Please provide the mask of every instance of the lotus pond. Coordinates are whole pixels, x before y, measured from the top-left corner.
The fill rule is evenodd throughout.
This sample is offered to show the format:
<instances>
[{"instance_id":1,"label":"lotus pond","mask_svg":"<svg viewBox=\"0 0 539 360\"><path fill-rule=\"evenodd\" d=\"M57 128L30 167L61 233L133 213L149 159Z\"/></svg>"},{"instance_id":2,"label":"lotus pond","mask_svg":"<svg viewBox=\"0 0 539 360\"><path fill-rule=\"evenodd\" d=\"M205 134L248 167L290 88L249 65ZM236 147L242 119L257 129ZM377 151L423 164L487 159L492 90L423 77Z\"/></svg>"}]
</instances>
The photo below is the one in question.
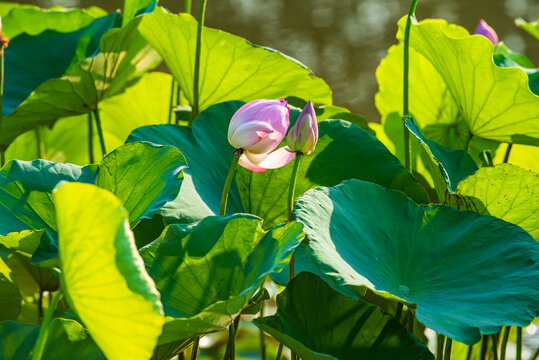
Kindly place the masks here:
<instances>
[{"instance_id":1,"label":"lotus pond","mask_svg":"<svg viewBox=\"0 0 539 360\"><path fill-rule=\"evenodd\" d=\"M99 7L43 9L32 5L0 2L1 29L0 204L0 359L150 359L431 360L538 360L539 356L539 70L526 55L512 50L483 19L471 30L441 19L416 19L417 0L411 0L409 12L393 19L397 38L376 69L378 92L373 100L382 122L368 122L364 117L334 103L330 86L300 62L274 49L258 46L237 35L203 26L207 3L187 1L177 14L150 0L125 0L121 11L108 13ZM513 26L537 46L539 41L539 22L518 18Z\"/></svg>"}]
</instances>

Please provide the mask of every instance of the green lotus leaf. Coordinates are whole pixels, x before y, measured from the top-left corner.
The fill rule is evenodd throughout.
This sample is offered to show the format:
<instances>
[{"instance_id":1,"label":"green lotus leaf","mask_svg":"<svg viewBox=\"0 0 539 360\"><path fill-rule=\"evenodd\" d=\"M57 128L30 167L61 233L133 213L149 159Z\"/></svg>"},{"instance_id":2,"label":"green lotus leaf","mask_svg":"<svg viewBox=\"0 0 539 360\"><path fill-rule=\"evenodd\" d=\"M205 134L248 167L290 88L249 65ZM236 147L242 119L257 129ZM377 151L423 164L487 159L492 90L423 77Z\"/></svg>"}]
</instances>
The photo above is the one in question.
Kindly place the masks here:
<instances>
[{"instance_id":1,"label":"green lotus leaf","mask_svg":"<svg viewBox=\"0 0 539 360\"><path fill-rule=\"evenodd\" d=\"M0 129L0 144L7 145L19 135L32 128L43 125L52 125L58 118L87 113L96 109L100 100L123 92L125 88L137 80L142 74L158 65L160 61L160 57L140 35L138 29L141 18L136 18L128 26L122 29L113 29L103 35L99 54L78 63L69 73L61 77L47 81L41 85L22 103L14 110L13 114L3 117Z\"/></svg>"},{"instance_id":2,"label":"green lotus leaf","mask_svg":"<svg viewBox=\"0 0 539 360\"><path fill-rule=\"evenodd\" d=\"M126 89L124 93L102 100L99 104L99 109L105 141L107 149L114 149L122 145L131 131L138 127L153 124L163 124L168 122L171 75L159 72L151 72L143 75L141 79L134 85ZM89 163L88 138L88 115L79 115L74 117L63 118L55 122L52 129L45 128L41 129L41 137L45 151L45 158L55 162L65 162L82 165ZM39 158L38 148L34 132L26 132L18 137L8 148L6 152L6 159L33 160ZM100 159L102 155L96 130L94 125L93 129L94 159Z\"/></svg>"},{"instance_id":3,"label":"green lotus leaf","mask_svg":"<svg viewBox=\"0 0 539 360\"><path fill-rule=\"evenodd\" d=\"M296 61L274 50L253 45L243 38L218 30L204 27L201 53L201 69L199 90L200 96L200 109L202 110L214 104L232 100L250 101L262 98L282 98L293 96L310 100L314 103L331 104L331 91L326 83L320 78L314 77L308 68ZM153 13L144 15L139 31L146 39L161 55L189 101L193 105L193 80L194 76L193 57L195 53L197 24L193 17L188 14L171 14L158 7Z\"/></svg>"},{"instance_id":4,"label":"green lotus leaf","mask_svg":"<svg viewBox=\"0 0 539 360\"><path fill-rule=\"evenodd\" d=\"M351 180L331 188L321 187L308 192L296 201L295 217L305 225L304 231L309 241L308 254L319 267L319 271L326 274L334 287L350 287L369 288L382 294L389 293L417 306L416 313L417 319L426 326L463 343L471 344L480 340L482 332L488 334L496 333L502 325L525 326L539 314L539 284L535 280L539 274L539 246L531 236L519 227L496 218L459 210L443 205L417 205L401 193L358 180ZM496 264L495 272L488 264Z\"/></svg>"},{"instance_id":5,"label":"green lotus leaf","mask_svg":"<svg viewBox=\"0 0 539 360\"><path fill-rule=\"evenodd\" d=\"M95 19L90 25L70 32L48 30L36 35L22 34L11 40L9 46L5 51L4 93L2 97L2 115L9 115L39 86L50 79L60 77L77 62L93 54L99 46L99 42L103 34L113 27L117 18L117 13ZM39 57L40 62L34 60Z\"/></svg>"},{"instance_id":6,"label":"green lotus leaf","mask_svg":"<svg viewBox=\"0 0 539 360\"><path fill-rule=\"evenodd\" d=\"M89 25L98 17L106 16L107 12L97 6L92 6L86 9L67 9L63 7L55 7L48 9L42 9L33 5L22 4L6 2L0 3L0 15L2 19L2 28L4 35L11 39L23 33L30 35L38 35L47 30L65 33L74 32Z\"/></svg>"},{"instance_id":7,"label":"green lotus leaf","mask_svg":"<svg viewBox=\"0 0 539 360\"><path fill-rule=\"evenodd\" d=\"M519 27L526 31L531 35L535 37L538 41L539 39L539 21L531 22L527 22L523 19L522 18L519 18L515 19L515 24Z\"/></svg>"},{"instance_id":8,"label":"green lotus leaf","mask_svg":"<svg viewBox=\"0 0 539 360\"><path fill-rule=\"evenodd\" d=\"M152 280L145 271L142 261L136 250L133 235L129 227L127 211L123 208L120 200L110 192L94 185L79 183L68 183L59 187L54 194L58 227L62 288L70 305L84 323L96 343L108 359L123 359L127 357L137 359L147 359L151 357L164 323L163 312L159 294Z\"/></svg>"},{"instance_id":9,"label":"green lotus leaf","mask_svg":"<svg viewBox=\"0 0 539 360\"><path fill-rule=\"evenodd\" d=\"M144 218L150 218L166 203L173 200L177 197L182 181L182 171L186 166L186 162L182 155L175 147L154 145L143 143L132 143L121 146L103 158L95 184L112 192L122 201L124 207L129 213L129 221L133 225Z\"/></svg>"},{"instance_id":10,"label":"green lotus leaf","mask_svg":"<svg viewBox=\"0 0 539 360\"><path fill-rule=\"evenodd\" d=\"M450 192L454 192L457 185L461 180L477 171L478 168L474 161L466 151L460 150L451 150L430 140L425 139L419 129L415 124L412 118L408 117L405 122L408 129L419 141L431 157L436 161L439 166L440 171Z\"/></svg>"},{"instance_id":11,"label":"green lotus leaf","mask_svg":"<svg viewBox=\"0 0 539 360\"><path fill-rule=\"evenodd\" d=\"M282 293L277 296L277 313L273 316L254 319L255 324L270 334L305 360L320 360L375 359L379 360L400 359L404 360L435 359L427 347L411 334L394 318L377 307L366 302L339 294L314 274L303 272L293 279Z\"/></svg>"},{"instance_id":12,"label":"green lotus leaf","mask_svg":"<svg viewBox=\"0 0 539 360\"><path fill-rule=\"evenodd\" d=\"M75 353L78 358L88 360L105 360L104 356L86 331L79 323L74 320L59 318L54 318L50 324L49 332L43 354L43 359L50 359L67 360L72 359ZM26 360L30 358L32 349L38 338L40 327L35 325L22 324L17 322L7 321L0 324L0 358L14 360Z\"/></svg>"},{"instance_id":13,"label":"green lotus leaf","mask_svg":"<svg viewBox=\"0 0 539 360\"><path fill-rule=\"evenodd\" d=\"M522 69L514 68L503 68L496 66L492 60L494 47L490 41L483 36L469 36L463 28L448 24L442 20L426 20L412 26L411 37L414 39L411 46L425 57L437 71L447 86L448 95L454 100L471 133L476 136L495 141L539 146L539 124L536 120L539 112L539 96L532 93L528 85L528 78Z\"/></svg>"},{"instance_id":14,"label":"green lotus leaf","mask_svg":"<svg viewBox=\"0 0 539 360\"><path fill-rule=\"evenodd\" d=\"M504 67L517 67L522 69L528 76L530 89L534 94L539 95L539 68L535 68L533 64L526 56L512 51L503 42L499 42L494 48L493 59L497 66Z\"/></svg>"},{"instance_id":15,"label":"green lotus leaf","mask_svg":"<svg viewBox=\"0 0 539 360\"><path fill-rule=\"evenodd\" d=\"M21 306L22 298L17 284L14 279L13 272L1 258L0 260L0 321L17 319L21 311Z\"/></svg>"},{"instance_id":16,"label":"green lotus leaf","mask_svg":"<svg viewBox=\"0 0 539 360\"><path fill-rule=\"evenodd\" d=\"M288 261L293 250L299 243L303 236L301 225L295 222L284 225L277 226L265 233L260 226L261 219L250 215L239 214L227 217L207 217L195 224L174 224L167 227L160 238L140 250L148 272L154 280L161 295L167 320L159 343L163 344L175 341L179 341L223 329L230 324L241 311L249 305L249 301L262 284L267 274L282 268Z\"/></svg>"},{"instance_id":17,"label":"green lotus leaf","mask_svg":"<svg viewBox=\"0 0 539 360\"><path fill-rule=\"evenodd\" d=\"M448 204L463 210L470 210L487 215L491 215L520 226L539 242L539 195L539 174L510 164L500 164L493 167L486 167L481 169L461 182L456 189L455 194L449 197Z\"/></svg>"},{"instance_id":18,"label":"green lotus leaf","mask_svg":"<svg viewBox=\"0 0 539 360\"><path fill-rule=\"evenodd\" d=\"M230 118L244 102L228 102L213 106L202 112L195 120L192 127L169 125L159 125L142 127L132 132L126 142L144 141L177 147L186 158L190 168L184 172L184 181L178 197L172 202L164 206L160 213L170 222L189 222L198 220L210 215L218 214L222 189L231 163L234 150L227 140L227 131ZM319 139L315 153L305 157L298 176L297 195L318 185L333 186L346 179L359 178L404 191L419 201L427 201L425 193L412 177L374 136L356 126L344 121L328 120L319 123ZM270 227L286 219L286 194L292 170L292 163L282 168L258 174L239 168L231 188L227 210L227 215L246 211L261 217L265 220L264 227ZM290 113L292 124L300 112L294 108Z\"/></svg>"},{"instance_id":19,"label":"green lotus leaf","mask_svg":"<svg viewBox=\"0 0 539 360\"><path fill-rule=\"evenodd\" d=\"M126 25L136 16L141 14L148 13L153 11L157 4L157 0L128 0L124 1L122 17L122 26Z\"/></svg>"}]
</instances>

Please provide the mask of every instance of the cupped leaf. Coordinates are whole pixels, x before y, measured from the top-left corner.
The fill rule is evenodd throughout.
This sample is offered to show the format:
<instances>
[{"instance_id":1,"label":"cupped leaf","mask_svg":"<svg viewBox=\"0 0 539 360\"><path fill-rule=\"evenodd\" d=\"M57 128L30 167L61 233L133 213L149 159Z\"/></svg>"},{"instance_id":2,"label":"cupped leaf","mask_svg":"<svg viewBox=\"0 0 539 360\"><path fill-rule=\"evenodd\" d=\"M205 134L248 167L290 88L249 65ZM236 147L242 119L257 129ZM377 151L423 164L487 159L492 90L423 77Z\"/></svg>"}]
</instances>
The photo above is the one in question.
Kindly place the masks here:
<instances>
[{"instance_id":1,"label":"cupped leaf","mask_svg":"<svg viewBox=\"0 0 539 360\"><path fill-rule=\"evenodd\" d=\"M525 20L521 18L517 18L516 20L515 18L515 24L519 27L526 31L531 35L535 37L538 41L539 39L539 21L530 22L526 22Z\"/></svg>"},{"instance_id":2,"label":"cupped leaf","mask_svg":"<svg viewBox=\"0 0 539 360\"><path fill-rule=\"evenodd\" d=\"M242 102L229 102L213 106L202 112L195 120L192 127L169 125L148 126L137 129L129 136L127 142L145 141L177 147L185 157L189 165L178 198L174 201L164 206L160 213L171 222L188 222L218 213L220 204L221 193L232 159L234 148L227 142L227 130L229 121ZM319 123L319 139L315 153L304 157L298 177L297 194L319 185L333 186L346 179L357 178L378 183L382 185L405 191L419 201L427 201L425 193L412 177L374 136L356 126L341 120L327 120ZM256 174L242 168L238 169L236 176L237 189L234 182L230 191L227 215L245 211L261 217L265 220L264 227L270 227L286 219L286 194L292 171L292 164L279 169ZM292 124L299 114L297 108L290 111Z\"/></svg>"},{"instance_id":3,"label":"cupped leaf","mask_svg":"<svg viewBox=\"0 0 539 360\"><path fill-rule=\"evenodd\" d=\"M277 296L277 313L273 316L254 319L254 323L262 329L270 334L305 360L320 360L375 359L380 360L399 359L406 360L435 359L427 347L411 334L394 318L377 307L366 302L339 294L314 274L303 272L293 279L282 293Z\"/></svg>"},{"instance_id":4,"label":"cupped leaf","mask_svg":"<svg viewBox=\"0 0 539 360\"><path fill-rule=\"evenodd\" d=\"M533 94L528 85L528 78L525 72L517 68L502 68L495 65L493 59L493 44L483 36L469 36L464 29L440 20L426 20L412 26L411 35L414 39L411 45L431 63L445 83L449 94L458 106L460 113L472 134L487 139L502 142L525 144L539 146L539 124L536 120L539 112L539 96Z\"/></svg>"},{"instance_id":5,"label":"cupped leaf","mask_svg":"<svg viewBox=\"0 0 539 360\"><path fill-rule=\"evenodd\" d=\"M89 25L73 32L62 32L47 30L38 35L21 34L10 41L9 47L5 51L5 73L4 85L5 89L2 99L2 115L9 115L40 85L50 79L62 76L71 65L93 54L99 45L99 41L104 32L112 28L117 18L117 14L111 14L104 17L98 18ZM35 61L36 56L39 56L40 61Z\"/></svg>"},{"instance_id":6,"label":"cupped leaf","mask_svg":"<svg viewBox=\"0 0 539 360\"><path fill-rule=\"evenodd\" d=\"M0 321L11 320L16 320L21 311L21 306L22 298L17 284L14 279L12 270L7 265L0 257Z\"/></svg>"},{"instance_id":7,"label":"cupped leaf","mask_svg":"<svg viewBox=\"0 0 539 360\"><path fill-rule=\"evenodd\" d=\"M89 25L98 17L106 16L107 12L97 7L92 6L87 9L68 9L61 7L55 7L48 9L42 9L33 5L3 2L0 5L0 15L2 19L2 32L9 38L13 38L23 33L30 35L38 35L47 30L65 33L74 32Z\"/></svg>"},{"instance_id":8,"label":"cupped leaf","mask_svg":"<svg viewBox=\"0 0 539 360\"><path fill-rule=\"evenodd\" d=\"M141 18L136 18L128 26L122 29L113 29L103 35L99 54L78 63L69 73L61 77L47 81L41 85L22 103L14 110L13 114L3 117L0 129L0 144L7 145L25 131L41 125L52 125L58 118L87 113L96 109L100 100L123 92L125 88L137 80L142 74L158 65L160 61L160 57L142 37L138 32L138 28Z\"/></svg>"},{"instance_id":9,"label":"cupped leaf","mask_svg":"<svg viewBox=\"0 0 539 360\"><path fill-rule=\"evenodd\" d=\"M454 192L456 187L461 180L477 171L478 169L477 165L467 152L463 150L451 150L430 140L425 139L419 129L415 124L412 118L409 117L404 121L408 129L419 141L428 153L436 162L450 192Z\"/></svg>"},{"instance_id":10,"label":"cupped leaf","mask_svg":"<svg viewBox=\"0 0 539 360\"><path fill-rule=\"evenodd\" d=\"M157 4L157 0L128 0L124 1L122 17L122 26L127 25L135 16L153 11Z\"/></svg>"},{"instance_id":11,"label":"cupped leaf","mask_svg":"<svg viewBox=\"0 0 539 360\"><path fill-rule=\"evenodd\" d=\"M84 328L77 321L60 318L54 318L50 324L49 332L43 354L43 359L52 359L65 360L72 359L75 353L78 358L88 360L105 360L104 356ZM0 324L0 358L14 360L26 360L30 358L32 349L38 338L40 327L35 325L29 325L8 321Z\"/></svg>"},{"instance_id":12,"label":"cupped leaf","mask_svg":"<svg viewBox=\"0 0 539 360\"><path fill-rule=\"evenodd\" d=\"M520 68L528 75L530 89L534 94L539 95L539 68L535 68L533 64L526 56L512 51L502 42L495 45L493 57L495 64L501 67L515 67Z\"/></svg>"},{"instance_id":13,"label":"cupped leaf","mask_svg":"<svg viewBox=\"0 0 539 360\"><path fill-rule=\"evenodd\" d=\"M309 242L308 253L333 287L350 287L369 288L382 293L389 293L408 302L417 304L416 316L421 323L456 340L469 344L477 342L481 337L481 332L489 334L497 332L502 325L526 326L539 312L539 305L536 300L539 295L539 284L535 280L539 274L539 246L531 236L519 227L496 218L459 210L442 205L417 205L401 193L357 180L351 180L331 188L318 188L308 192L296 201L295 217L306 226L304 230Z\"/></svg>"},{"instance_id":14,"label":"cupped leaf","mask_svg":"<svg viewBox=\"0 0 539 360\"><path fill-rule=\"evenodd\" d=\"M129 220L132 225L144 218L150 218L166 203L175 199L182 183L182 171L186 166L186 162L182 155L175 147L169 146L152 145L147 143L133 143L123 145L102 159L99 173L96 180L96 185L112 192L122 201L124 207L129 213Z\"/></svg>"},{"instance_id":15,"label":"cupped leaf","mask_svg":"<svg viewBox=\"0 0 539 360\"><path fill-rule=\"evenodd\" d=\"M310 70L300 63L274 50L253 45L242 38L219 30L204 28L204 38L201 51L201 72L199 89L200 97L200 108L204 109L214 104L232 100L248 101L263 98L281 98L293 96L310 100L314 103L331 104L331 91L326 83L320 78L314 77ZM195 52L197 23L189 14L171 14L158 7L153 13L144 15L140 29L141 33L161 55L191 104L193 103L193 87L194 69L192 60Z\"/></svg>"},{"instance_id":16,"label":"cupped leaf","mask_svg":"<svg viewBox=\"0 0 539 360\"><path fill-rule=\"evenodd\" d=\"M106 145L108 149L115 149L123 144L131 131L141 126L153 124L162 124L167 123L169 116L170 87L172 76L161 72L151 72L143 75L141 79L123 93L103 100L99 104L99 111ZM45 151L45 159L57 162L68 162L73 164L84 165L89 162L88 131L88 116L85 114L58 120L51 129L41 128L41 138ZM18 137L8 148L6 152L6 159L32 160L39 158L38 149L35 133L27 132ZM100 159L102 155L95 125L93 129L94 159Z\"/></svg>"},{"instance_id":17,"label":"cupped leaf","mask_svg":"<svg viewBox=\"0 0 539 360\"><path fill-rule=\"evenodd\" d=\"M455 193L448 198L449 204L460 209L476 211L481 214L491 215L520 226L539 242L539 195L539 174L510 164L500 164L494 167L488 167L482 168L471 176L463 180L458 186Z\"/></svg>"},{"instance_id":18,"label":"cupped leaf","mask_svg":"<svg viewBox=\"0 0 539 360\"><path fill-rule=\"evenodd\" d=\"M292 252L303 236L301 225L295 222L275 227L266 233L260 226L260 219L251 215L237 215L226 217L206 217L198 223L189 225L174 224L167 227L160 238L140 250L148 272L154 280L161 295L167 320L159 344L188 339L192 337L223 329L233 321L249 303L249 301L262 284L266 275L281 268L287 263Z\"/></svg>"},{"instance_id":19,"label":"cupped leaf","mask_svg":"<svg viewBox=\"0 0 539 360\"><path fill-rule=\"evenodd\" d=\"M151 357L164 323L160 298L153 282L144 269L142 261L136 250L133 235L129 227L127 211L121 206L121 201L110 192L89 184L75 183L68 183L59 187L54 194L59 236L59 252L62 271L61 276L62 288L70 305L85 324L92 337L108 359L123 359L127 357L137 359L147 359Z\"/></svg>"}]
</instances>

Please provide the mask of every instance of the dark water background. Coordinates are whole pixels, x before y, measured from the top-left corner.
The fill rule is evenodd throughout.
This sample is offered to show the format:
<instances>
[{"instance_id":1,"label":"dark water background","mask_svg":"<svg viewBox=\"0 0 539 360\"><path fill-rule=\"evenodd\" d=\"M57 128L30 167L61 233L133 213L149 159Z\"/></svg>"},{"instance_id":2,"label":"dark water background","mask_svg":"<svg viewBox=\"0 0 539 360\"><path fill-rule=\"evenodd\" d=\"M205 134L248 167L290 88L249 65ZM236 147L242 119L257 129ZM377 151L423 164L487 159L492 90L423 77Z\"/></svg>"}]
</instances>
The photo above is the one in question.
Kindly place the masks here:
<instances>
[{"instance_id":1,"label":"dark water background","mask_svg":"<svg viewBox=\"0 0 539 360\"><path fill-rule=\"evenodd\" d=\"M375 75L376 68L390 46L395 43L396 25L398 19L407 13L410 1L404 0L207 0L206 25L244 37L253 43L274 48L301 61L329 84L334 94L334 103L361 114L371 121L377 121L379 117L374 104L374 95L377 90ZM472 32L480 18L484 18L497 32L500 38L513 50L526 54L535 65L539 67L539 42L513 24L514 17L522 17L528 21L539 19L539 0L419 0L416 15L419 20L427 18L441 18L463 26ZM24 0L19 2L31 3L44 7L59 5L69 7L85 7L96 5L110 12L122 7L123 0L100 0L96 1L80 0ZM183 0L162 0L158 3L176 13L183 9ZM198 1L193 0L193 14L197 13Z\"/></svg>"}]
</instances>

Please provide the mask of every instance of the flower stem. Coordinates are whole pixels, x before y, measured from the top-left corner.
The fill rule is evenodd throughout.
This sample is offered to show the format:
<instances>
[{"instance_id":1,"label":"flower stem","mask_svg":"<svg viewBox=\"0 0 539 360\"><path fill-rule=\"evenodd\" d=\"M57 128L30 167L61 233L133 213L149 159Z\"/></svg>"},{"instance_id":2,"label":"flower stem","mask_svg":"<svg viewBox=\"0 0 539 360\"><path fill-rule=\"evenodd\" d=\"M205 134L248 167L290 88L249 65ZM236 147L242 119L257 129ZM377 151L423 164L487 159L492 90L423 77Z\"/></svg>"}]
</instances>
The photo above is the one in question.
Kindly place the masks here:
<instances>
[{"instance_id":1,"label":"flower stem","mask_svg":"<svg viewBox=\"0 0 539 360\"><path fill-rule=\"evenodd\" d=\"M107 153L101 124L101 121L98 108L96 107L94 111L96 126L100 142L101 150L102 150L102 154L104 157Z\"/></svg>"},{"instance_id":2,"label":"flower stem","mask_svg":"<svg viewBox=\"0 0 539 360\"><path fill-rule=\"evenodd\" d=\"M191 0L185 0L184 3L184 12L187 13L191 13Z\"/></svg>"},{"instance_id":3,"label":"flower stem","mask_svg":"<svg viewBox=\"0 0 539 360\"><path fill-rule=\"evenodd\" d=\"M38 338L34 347L32 360L39 360L42 358L48 334L49 330L50 323L52 319L53 314L57 304L62 294L61 289L55 294L50 303L42 323Z\"/></svg>"},{"instance_id":4,"label":"flower stem","mask_svg":"<svg viewBox=\"0 0 539 360\"><path fill-rule=\"evenodd\" d=\"M448 337L447 338L445 346L444 355L444 360L450 360L451 358L451 357L452 339Z\"/></svg>"},{"instance_id":5,"label":"flower stem","mask_svg":"<svg viewBox=\"0 0 539 360\"><path fill-rule=\"evenodd\" d=\"M509 159L510 154L513 144L508 144L506 151L504 156L503 163L507 163Z\"/></svg>"},{"instance_id":6,"label":"flower stem","mask_svg":"<svg viewBox=\"0 0 539 360\"><path fill-rule=\"evenodd\" d=\"M198 355L198 351L200 338L198 337L196 337L193 343L193 347L191 353L191 360L196 360Z\"/></svg>"},{"instance_id":7,"label":"flower stem","mask_svg":"<svg viewBox=\"0 0 539 360\"><path fill-rule=\"evenodd\" d=\"M39 126L34 129L36 139L37 149L37 155L39 159L44 159L45 157L45 149L44 144L41 137L41 129Z\"/></svg>"},{"instance_id":8,"label":"flower stem","mask_svg":"<svg viewBox=\"0 0 539 360\"><path fill-rule=\"evenodd\" d=\"M238 164L239 158L241 155L241 149L239 149L234 152L234 155L231 166L227 175L224 186L221 199L219 215L224 216L226 212L227 201L230 187Z\"/></svg>"},{"instance_id":9,"label":"flower stem","mask_svg":"<svg viewBox=\"0 0 539 360\"><path fill-rule=\"evenodd\" d=\"M176 81L175 81L174 77L172 77L171 84L171 89L169 105L169 115L168 124L172 124L173 122L173 117L174 111L173 113L174 101L174 93Z\"/></svg>"},{"instance_id":10,"label":"flower stem","mask_svg":"<svg viewBox=\"0 0 539 360\"><path fill-rule=\"evenodd\" d=\"M89 159L89 163L92 164L94 163L94 156L93 135L93 123L92 114L90 111L88 114L88 145Z\"/></svg>"},{"instance_id":11,"label":"flower stem","mask_svg":"<svg viewBox=\"0 0 539 360\"><path fill-rule=\"evenodd\" d=\"M283 349L283 345L284 344L280 343L278 349L276 357L276 360L281 360Z\"/></svg>"},{"instance_id":12,"label":"flower stem","mask_svg":"<svg viewBox=\"0 0 539 360\"><path fill-rule=\"evenodd\" d=\"M288 201L288 220L289 222L293 220L293 207L295 191L297 176L298 171L300 163L301 163L302 154L298 152L295 158L293 170L290 182Z\"/></svg>"},{"instance_id":13,"label":"flower stem","mask_svg":"<svg viewBox=\"0 0 539 360\"><path fill-rule=\"evenodd\" d=\"M500 351L500 360L505 360L506 356L506 350L511 328L510 326L506 326L504 330L501 346Z\"/></svg>"},{"instance_id":14,"label":"flower stem","mask_svg":"<svg viewBox=\"0 0 539 360\"><path fill-rule=\"evenodd\" d=\"M194 115L192 118L198 116L200 110L199 107L199 88L200 66L201 48L202 36L204 20L206 5L206 0L200 0L199 5L199 10L198 23L196 45L194 72L193 95L193 107Z\"/></svg>"},{"instance_id":15,"label":"flower stem","mask_svg":"<svg viewBox=\"0 0 539 360\"><path fill-rule=\"evenodd\" d=\"M261 360L266 360L266 348L264 331L261 329L259 329L260 339L260 346L261 356ZM264 301L262 301L260 311L260 317L263 318L264 314Z\"/></svg>"},{"instance_id":16,"label":"flower stem","mask_svg":"<svg viewBox=\"0 0 539 360\"><path fill-rule=\"evenodd\" d=\"M517 332L516 347L516 360L522 360L522 327L516 327Z\"/></svg>"},{"instance_id":17,"label":"flower stem","mask_svg":"<svg viewBox=\"0 0 539 360\"><path fill-rule=\"evenodd\" d=\"M3 49L0 49L0 130L1 128L1 123L3 115L2 110L2 101L4 89L4 53ZM0 167L3 167L5 163L5 147L2 145L0 145Z\"/></svg>"},{"instance_id":18,"label":"flower stem","mask_svg":"<svg viewBox=\"0 0 539 360\"><path fill-rule=\"evenodd\" d=\"M445 338L445 336L439 333L437 336L437 343L436 360L443 360L443 353Z\"/></svg>"},{"instance_id":19,"label":"flower stem","mask_svg":"<svg viewBox=\"0 0 539 360\"><path fill-rule=\"evenodd\" d=\"M404 55L403 78L403 116L404 144L405 164L405 168L409 171L411 171L411 148L410 135L405 123L406 118L410 116L409 111L409 53L410 33L412 20L415 16L415 9L417 5L417 0L412 0L406 23L404 39Z\"/></svg>"}]
</instances>

